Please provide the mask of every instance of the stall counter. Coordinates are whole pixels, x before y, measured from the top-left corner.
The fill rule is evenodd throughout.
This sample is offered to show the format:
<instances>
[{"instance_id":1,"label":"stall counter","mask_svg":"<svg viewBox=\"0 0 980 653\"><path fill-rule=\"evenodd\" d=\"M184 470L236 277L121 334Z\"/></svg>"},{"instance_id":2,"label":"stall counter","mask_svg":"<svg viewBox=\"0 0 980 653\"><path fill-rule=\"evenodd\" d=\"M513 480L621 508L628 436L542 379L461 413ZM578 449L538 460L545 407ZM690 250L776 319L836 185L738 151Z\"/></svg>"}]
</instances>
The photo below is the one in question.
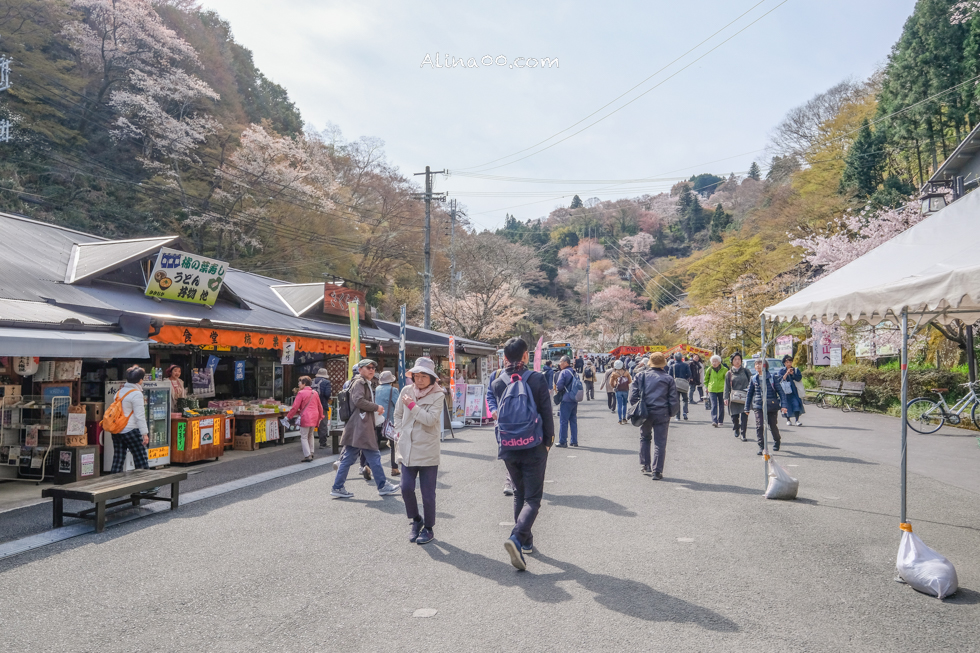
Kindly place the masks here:
<instances>
[{"instance_id":1,"label":"stall counter","mask_svg":"<svg viewBox=\"0 0 980 653\"><path fill-rule=\"evenodd\" d=\"M227 415L215 415L186 417L174 415L171 420L171 463L188 463L208 459L217 459L224 454L224 442L234 431L234 419Z\"/></svg>"}]
</instances>

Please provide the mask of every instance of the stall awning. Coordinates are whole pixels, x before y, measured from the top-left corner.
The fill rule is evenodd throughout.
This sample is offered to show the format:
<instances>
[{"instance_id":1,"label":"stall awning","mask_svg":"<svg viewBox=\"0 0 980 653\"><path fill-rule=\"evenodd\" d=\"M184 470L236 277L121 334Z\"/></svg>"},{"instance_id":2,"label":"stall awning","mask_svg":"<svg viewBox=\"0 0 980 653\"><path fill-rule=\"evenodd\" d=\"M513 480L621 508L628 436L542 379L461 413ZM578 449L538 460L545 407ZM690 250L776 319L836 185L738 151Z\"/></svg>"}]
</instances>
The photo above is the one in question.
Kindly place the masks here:
<instances>
[{"instance_id":1,"label":"stall awning","mask_svg":"<svg viewBox=\"0 0 980 653\"><path fill-rule=\"evenodd\" d=\"M62 358L94 358L101 359L124 358L149 359L148 340L115 333L82 331L15 328L0 328L0 356L28 356Z\"/></svg>"}]
</instances>

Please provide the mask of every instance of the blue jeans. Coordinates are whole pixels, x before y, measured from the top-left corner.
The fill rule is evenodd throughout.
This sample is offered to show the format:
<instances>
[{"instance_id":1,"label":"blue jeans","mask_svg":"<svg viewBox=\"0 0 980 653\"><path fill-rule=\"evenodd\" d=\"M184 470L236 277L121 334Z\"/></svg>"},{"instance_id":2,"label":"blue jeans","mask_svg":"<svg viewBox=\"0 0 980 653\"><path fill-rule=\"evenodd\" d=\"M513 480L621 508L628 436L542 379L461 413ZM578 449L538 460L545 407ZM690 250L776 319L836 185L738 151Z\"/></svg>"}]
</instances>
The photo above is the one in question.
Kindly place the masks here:
<instances>
[{"instance_id":1,"label":"blue jeans","mask_svg":"<svg viewBox=\"0 0 980 653\"><path fill-rule=\"evenodd\" d=\"M711 402L712 423L723 424L724 422L724 392L709 392L709 398Z\"/></svg>"},{"instance_id":2,"label":"blue jeans","mask_svg":"<svg viewBox=\"0 0 980 653\"><path fill-rule=\"evenodd\" d=\"M618 416L620 421L626 420L627 412L628 393L623 391L617 391L616 396Z\"/></svg>"},{"instance_id":3,"label":"blue jeans","mask_svg":"<svg viewBox=\"0 0 980 653\"><path fill-rule=\"evenodd\" d=\"M343 487L347 477L349 469L354 463L360 455L363 455L369 468L371 469L373 476L379 490L388 482L381 464L380 452L376 450L366 449L360 449L346 445L341 455L340 462L333 486L333 490L338 490Z\"/></svg>"},{"instance_id":4,"label":"blue jeans","mask_svg":"<svg viewBox=\"0 0 980 653\"><path fill-rule=\"evenodd\" d=\"M573 401L563 402L560 405L560 417L559 444L566 444L569 427L571 432L571 444L578 445L577 436L577 411L578 403Z\"/></svg>"}]
</instances>

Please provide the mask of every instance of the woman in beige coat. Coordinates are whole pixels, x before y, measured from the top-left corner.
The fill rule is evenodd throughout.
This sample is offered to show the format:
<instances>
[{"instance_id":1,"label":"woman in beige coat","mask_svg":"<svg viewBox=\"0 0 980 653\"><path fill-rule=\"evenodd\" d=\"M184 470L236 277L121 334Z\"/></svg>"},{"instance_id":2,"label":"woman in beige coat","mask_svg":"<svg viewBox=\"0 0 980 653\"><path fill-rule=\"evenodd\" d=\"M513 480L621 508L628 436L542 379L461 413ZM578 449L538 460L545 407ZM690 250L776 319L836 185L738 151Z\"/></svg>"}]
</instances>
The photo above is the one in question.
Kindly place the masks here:
<instances>
[{"instance_id":1,"label":"woman in beige coat","mask_svg":"<svg viewBox=\"0 0 980 653\"><path fill-rule=\"evenodd\" d=\"M394 417L396 431L398 435L396 460L401 464L401 490L408 518L412 520L411 526L410 541L419 544L426 544L432 541L436 513L435 496L440 450L440 427L444 404L444 393L438 384L433 361L423 357L416 360L416 365L410 371L414 383L403 388L395 409ZM424 519L420 516L415 490L417 476L422 497Z\"/></svg>"}]
</instances>

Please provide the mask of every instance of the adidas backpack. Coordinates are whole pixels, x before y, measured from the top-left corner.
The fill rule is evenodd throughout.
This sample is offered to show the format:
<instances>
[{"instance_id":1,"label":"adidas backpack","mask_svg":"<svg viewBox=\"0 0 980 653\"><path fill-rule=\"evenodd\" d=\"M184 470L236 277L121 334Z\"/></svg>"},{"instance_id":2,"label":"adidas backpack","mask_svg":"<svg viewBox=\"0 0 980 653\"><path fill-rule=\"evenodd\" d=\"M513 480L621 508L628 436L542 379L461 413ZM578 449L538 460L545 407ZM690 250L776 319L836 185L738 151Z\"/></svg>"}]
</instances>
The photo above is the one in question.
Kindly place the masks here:
<instances>
[{"instance_id":1,"label":"adidas backpack","mask_svg":"<svg viewBox=\"0 0 980 653\"><path fill-rule=\"evenodd\" d=\"M498 442L502 451L528 449L537 446L543 441L543 425L533 396L527 383L531 371L526 370L520 375L512 375L511 380L506 387L498 403L497 432Z\"/></svg>"}]
</instances>

